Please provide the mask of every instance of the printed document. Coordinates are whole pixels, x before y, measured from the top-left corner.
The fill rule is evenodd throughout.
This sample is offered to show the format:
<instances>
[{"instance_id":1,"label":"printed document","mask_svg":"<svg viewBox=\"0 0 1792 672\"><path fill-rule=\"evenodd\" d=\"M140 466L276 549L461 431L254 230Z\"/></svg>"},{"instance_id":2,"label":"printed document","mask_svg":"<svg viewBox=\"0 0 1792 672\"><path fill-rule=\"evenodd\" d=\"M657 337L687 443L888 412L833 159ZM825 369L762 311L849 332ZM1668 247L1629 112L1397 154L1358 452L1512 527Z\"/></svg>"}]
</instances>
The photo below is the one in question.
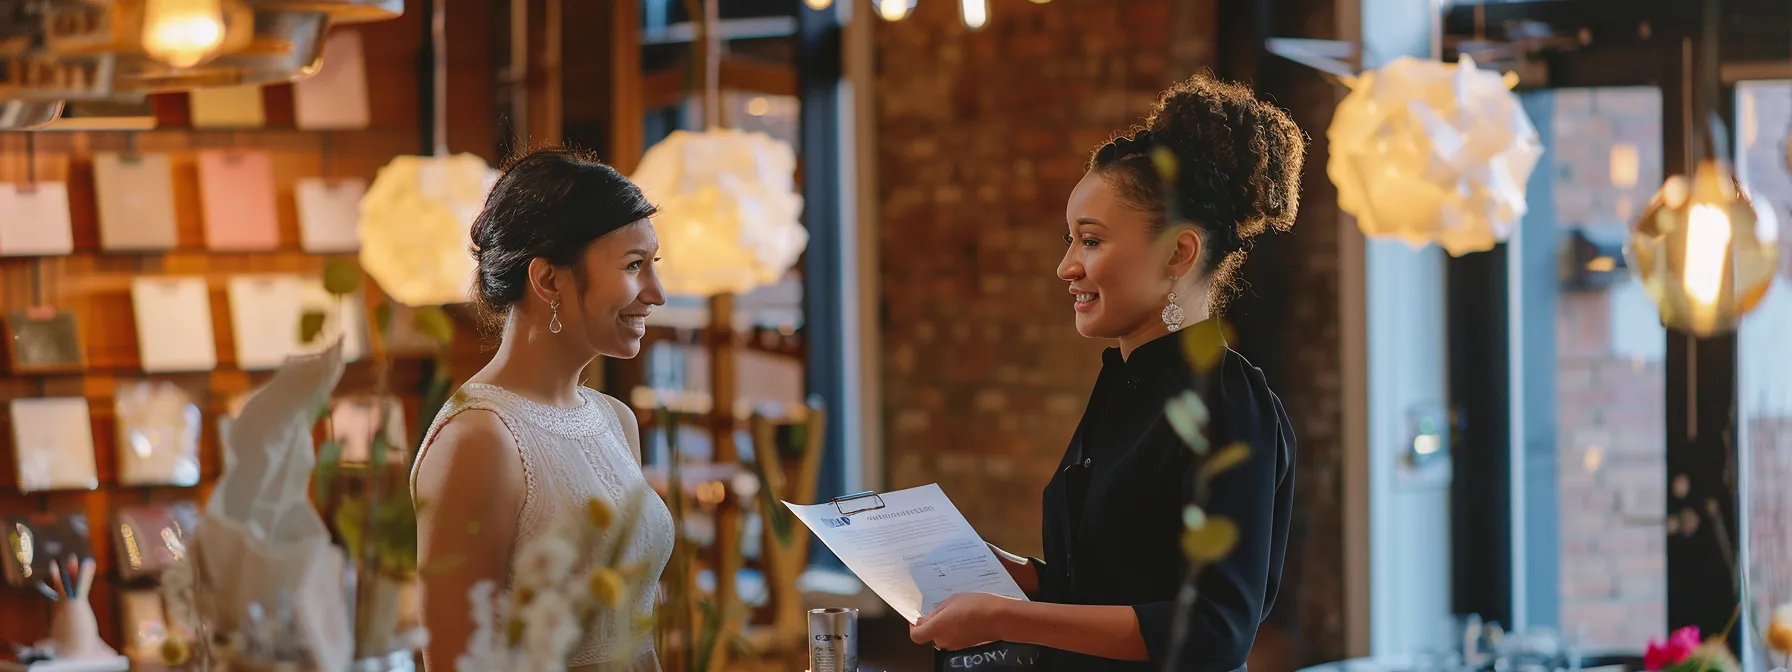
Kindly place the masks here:
<instances>
[{"instance_id":1,"label":"printed document","mask_svg":"<svg viewBox=\"0 0 1792 672\"><path fill-rule=\"evenodd\" d=\"M912 624L952 594L982 592L1022 599L1027 598L998 559L936 483L899 491L812 505L784 504L874 592Z\"/></svg>"}]
</instances>

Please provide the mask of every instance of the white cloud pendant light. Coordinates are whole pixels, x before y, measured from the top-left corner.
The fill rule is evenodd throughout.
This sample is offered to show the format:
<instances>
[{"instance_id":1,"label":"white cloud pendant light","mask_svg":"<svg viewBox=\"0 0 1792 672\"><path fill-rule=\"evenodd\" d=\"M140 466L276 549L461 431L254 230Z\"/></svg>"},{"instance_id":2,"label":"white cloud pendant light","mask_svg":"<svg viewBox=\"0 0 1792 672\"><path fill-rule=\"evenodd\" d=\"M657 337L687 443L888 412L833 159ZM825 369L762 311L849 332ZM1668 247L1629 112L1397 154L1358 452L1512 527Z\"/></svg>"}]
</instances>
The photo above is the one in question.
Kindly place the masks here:
<instances>
[{"instance_id":1,"label":"white cloud pendant light","mask_svg":"<svg viewBox=\"0 0 1792 672\"><path fill-rule=\"evenodd\" d=\"M704 296L728 293L744 294L759 286L775 283L794 265L808 243L808 235L800 220L804 201L793 183L797 157L789 145L763 133L713 128L704 132L676 131L647 151L631 179L643 189L647 198L660 209L653 222L661 245L660 278L669 293Z\"/></svg>"},{"instance_id":2,"label":"white cloud pendant light","mask_svg":"<svg viewBox=\"0 0 1792 672\"><path fill-rule=\"evenodd\" d=\"M408 306L419 307L468 302L476 269L470 252L470 228L499 174L475 154L464 153L445 156L398 156L381 169L360 204L360 264L388 296Z\"/></svg>"},{"instance_id":3,"label":"white cloud pendant light","mask_svg":"<svg viewBox=\"0 0 1792 672\"><path fill-rule=\"evenodd\" d=\"M1508 238L1526 211L1525 185L1542 152L1537 132L1511 88L1516 83L1494 72L1477 69L1471 57L1463 55L1458 65L1403 57L1379 69L1346 81L1351 90L1336 112L1327 134L1330 152L1327 174L1339 190L1339 207L1356 218L1365 236L1403 240L1416 248L1435 243L1455 256L1489 249Z\"/></svg>"}]
</instances>

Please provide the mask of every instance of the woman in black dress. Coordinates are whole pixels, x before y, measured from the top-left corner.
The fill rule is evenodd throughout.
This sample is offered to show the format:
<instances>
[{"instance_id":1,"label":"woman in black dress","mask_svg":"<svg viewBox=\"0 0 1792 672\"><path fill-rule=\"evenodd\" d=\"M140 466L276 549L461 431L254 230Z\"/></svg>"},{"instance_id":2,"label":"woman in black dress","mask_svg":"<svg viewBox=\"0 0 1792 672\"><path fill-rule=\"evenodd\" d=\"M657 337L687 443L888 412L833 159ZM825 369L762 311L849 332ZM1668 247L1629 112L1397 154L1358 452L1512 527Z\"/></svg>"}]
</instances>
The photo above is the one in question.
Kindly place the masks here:
<instances>
[{"instance_id":1,"label":"woman in black dress","mask_svg":"<svg viewBox=\"0 0 1792 672\"><path fill-rule=\"evenodd\" d=\"M1166 90L1146 123L1100 146L1067 203L1067 252L1057 270L1067 285L1079 334L1118 342L1104 353L1102 372L1061 466L1044 490L1043 561L998 552L1032 602L981 594L953 595L910 629L913 640L953 651L993 640L1048 646L1047 665L1052 670L1162 670L1170 647L1174 602L1187 568L1180 542L1191 485L1200 461L1165 418L1166 403L1188 389L1202 392L1210 413L1207 435L1215 447L1242 440L1252 448L1248 460L1213 479L1205 514L1231 518L1239 528L1238 543L1226 557L1208 566L1198 579L1199 599L1188 616L1176 669L1225 672L1242 668L1280 586L1292 501L1294 436L1285 412L1260 371L1228 347L1204 376L1192 370L1181 345L1183 328L1221 334L1215 318L1238 287L1238 273L1252 238L1269 230L1286 231L1294 223L1306 138L1283 110L1259 100L1249 88L1198 76ZM1160 163L1175 159L1172 173L1153 164Z\"/></svg>"}]
</instances>

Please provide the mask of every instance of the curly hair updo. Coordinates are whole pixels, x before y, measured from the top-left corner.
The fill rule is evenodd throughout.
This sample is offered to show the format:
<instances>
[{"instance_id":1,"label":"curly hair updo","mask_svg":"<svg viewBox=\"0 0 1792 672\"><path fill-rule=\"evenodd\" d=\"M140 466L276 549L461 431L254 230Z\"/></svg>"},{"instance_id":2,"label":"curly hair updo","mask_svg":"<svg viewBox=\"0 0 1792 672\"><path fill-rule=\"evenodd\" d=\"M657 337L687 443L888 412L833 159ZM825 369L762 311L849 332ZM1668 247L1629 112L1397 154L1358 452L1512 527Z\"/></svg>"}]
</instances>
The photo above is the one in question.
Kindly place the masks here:
<instances>
[{"instance_id":1,"label":"curly hair updo","mask_svg":"<svg viewBox=\"0 0 1792 672\"><path fill-rule=\"evenodd\" d=\"M1203 247L1199 267L1211 276L1210 309L1217 316L1239 289L1239 270L1254 238L1270 230L1285 232L1293 227L1299 202L1300 179L1305 159L1306 137L1283 109L1261 100L1247 86L1198 75L1165 90L1145 123L1126 130L1098 148L1091 157L1087 169L1100 175L1129 207L1152 214L1151 234L1156 235L1176 225L1196 228ZM1161 173L1152 156L1156 148L1166 149L1175 160L1175 170Z\"/></svg>"},{"instance_id":2,"label":"curly hair updo","mask_svg":"<svg viewBox=\"0 0 1792 672\"><path fill-rule=\"evenodd\" d=\"M479 305L494 316L506 313L526 296L529 287L528 268L533 258L543 258L556 266L574 267L588 246L599 237L654 215L656 211L636 185L588 152L558 147L536 150L513 159L493 188L471 229L472 251L477 263L476 293ZM583 289L583 273L574 273L575 286Z\"/></svg>"}]
</instances>

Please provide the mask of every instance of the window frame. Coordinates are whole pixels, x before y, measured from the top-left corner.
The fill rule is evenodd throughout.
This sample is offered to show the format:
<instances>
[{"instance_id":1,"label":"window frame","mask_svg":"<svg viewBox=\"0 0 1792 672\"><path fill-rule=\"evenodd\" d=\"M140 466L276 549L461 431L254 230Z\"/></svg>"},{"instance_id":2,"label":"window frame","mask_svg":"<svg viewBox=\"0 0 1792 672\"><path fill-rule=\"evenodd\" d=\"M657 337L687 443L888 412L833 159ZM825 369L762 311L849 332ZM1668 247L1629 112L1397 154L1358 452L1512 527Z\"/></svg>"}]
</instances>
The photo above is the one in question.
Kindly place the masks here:
<instances>
[{"instance_id":1,"label":"window frame","mask_svg":"<svg viewBox=\"0 0 1792 672\"><path fill-rule=\"evenodd\" d=\"M1536 504L1557 498L1555 385L1558 231L1553 217L1526 217L1512 240L1489 251L1447 260L1450 393L1454 419L1451 545L1455 610L1518 627L1559 625L1560 604L1558 506ZM1691 536L1667 533L1667 627L1698 625L1708 635L1724 630L1741 599L1729 577L1740 569L1725 559L1716 535L1722 533L1741 558L1740 488L1724 480L1740 459L1731 418L1738 382L1735 335L1698 339L1668 330L1664 366L1666 381L1662 418L1666 431L1667 506L1664 515L1679 514L1690 501L1718 500L1725 520L1722 526L1703 525ZM1704 13L1697 3L1649 3L1641 7L1589 0L1486 7L1482 21L1530 18L1556 24L1571 22L1653 26L1653 35L1600 31L1601 40L1548 60L1548 89L1652 85L1662 93L1663 174L1687 174L1693 152L1686 122L1695 102L1705 105L1732 128L1734 88L1726 82L1711 101L1698 100L1688 66L1696 48L1716 47L1717 12ZM1537 97L1526 102L1546 149L1538 167L1548 166L1554 151L1546 121L1553 106ZM1531 179L1529 199L1553 199L1548 171L1540 169ZM1687 478L1692 493L1683 501L1672 496L1674 479Z\"/></svg>"}]
</instances>

